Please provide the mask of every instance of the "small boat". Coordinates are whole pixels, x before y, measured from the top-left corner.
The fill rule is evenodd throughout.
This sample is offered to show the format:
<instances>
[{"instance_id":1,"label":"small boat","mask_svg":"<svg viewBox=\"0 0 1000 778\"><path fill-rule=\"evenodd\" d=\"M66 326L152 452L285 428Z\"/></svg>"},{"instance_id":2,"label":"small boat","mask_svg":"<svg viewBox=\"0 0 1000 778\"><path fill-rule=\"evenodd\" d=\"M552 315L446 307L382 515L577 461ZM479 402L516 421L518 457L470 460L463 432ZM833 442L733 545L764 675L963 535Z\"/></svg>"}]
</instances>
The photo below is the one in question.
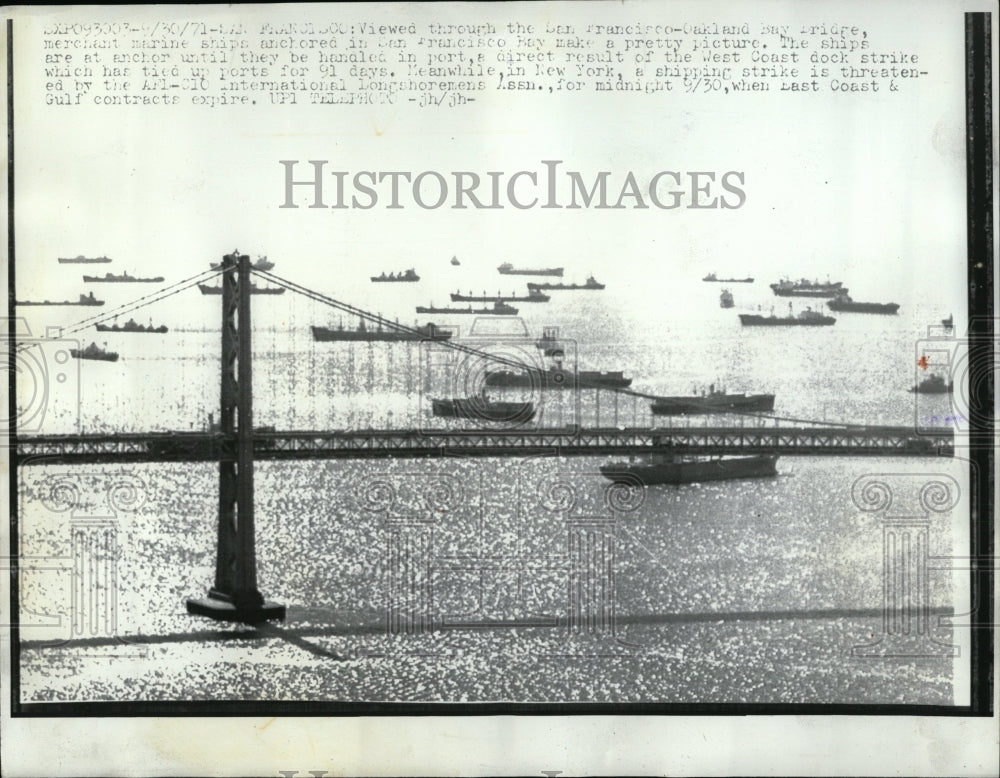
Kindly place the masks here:
<instances>
[{"instance_id":1,"label":"small boat","mask_svg":"<svg viewBox=\"0 0 1000 778\"><path fill-rule=\"evenodd\" d=\"M116 362L119 357L118 353L108 351L99 347L93 341L90 345L83 349L70 349L70 353L72 357L77 359Z\"/></svg>"},{"instance_id":2,"label":"small boat","mask_svg":"<svg viewBox=\"0 0 1000 778\"><path fill-rule=\"evenodd\" d=\"M384 272L377 276L370 277L371 282L416 282L420 280L420 276L416 273L414 269L409 269L404 272L399 274L393 273L387 274Z\"/></svg>"},{"instance_id":3,"label":"small boat","mask_svg":"<svg viewBox=\"0 0 1000 778\"><path fill-rule=\"evenodd\" d=\"M490 400L484 396L461 399L432 399L432 411L434 416L465 419L475 421L487 421L513 423L525 423L531 420L535 414L534 404L530 402L511 402Z\"/></svg>"},{"instance_id":4,"label":"small boat","mask_svg":"<svg viewBox=\"0 0 1000 778\"><path fill-rule=\"evenodd\" d=\"M458 256L453 256L451 260L451 265L455 266L459 266L461 264L457 257Z\"/></svg>"},{"instance_id":5,"label":"small boat","mask_svg":"<svg viewBox=\"0 0 1000 778\"><path fill-rule=\"evenodd\" d=\"M727 290L723 290L720 296L720 307L725 308L730 308L734 307L734 299L732 294Z\"/></svg>"},{"instance_id":6,"label":"small boat","mask_svg":"<svg viewBox=\"0 0 1000 778\"><path fill-rule=\"evenodd\" d=\"M141 278L130 276L127 272L123 272L120 276L110 273L106 273L103 277L83 275L83 281L86 283L160 283L164 281L164 277L160 276L156 277Z\"/></svg>"},{"instance_id":7,"label":"small boat","mask_svg":"<svg viewBox=\"0 0 1000 778\"><path fill-rule=\"evenodd\" d=\"M151 323L147 326L136 323L133 319L128 319L130 320L121 326L116 323L109 325L100 323L95 325L97 331L104 332L164 334L168 332L168 328L164 325L157 327L153 327Z\"/></svg>"},{"instance_id":8,"label":"small boat","mask_svg":"<svg viewBox=\"0 0 1000 778\"><path fill-rule=\"evenodd\" d=\"M773 313L767 317L753 314L739 314L741 324L745 326L818 326L833 325L837 320L833 317L828 316L808 308L796 316L790 315L783 317L776 317Z\"/></svg>"},{"instance_id":9,"label":"small boat","mask_svg":"<svg viewBox=\"0 0 1000 778\"><path fill-rule=\"evenodd\" d=\"M780 282L769 285L775 295L787 297L834 297L839 294L845 294L849 291L843 287L842 282L829 282L823 283L802 279L796 282L782 278Z\"/></svg>"},{"instance_id":10,"label":"small boat","mask_svg":"<svg viewBox=\"0 0 1000 778\"><path fill-rule=\"evenodd\" d=\"M391 326L384 328L380 324L374 330L361 321L355 330L345 330L342 325L338 329L313 326L311 328L314 340L325 342L382 342L445 341L452 337L454 331L436 327L433 323L429 323L422 327L414 330L402 329L397 329Z\"/></svg>"},{"instance_id":11,"label":"small boat","mask_svg":"<svg viewBox=\"0 0 1000 778\"><path fill-rule=\"evenodd\" d=\"M269 261L266 255L259 255L258 259L255 262L251 263L251 269L266 271L270 270L275 266L273 262ZM217 269L221 268L221 263L212 262L210 265L212 269Z\"/></svg>"},{"instance_id":12,"label":"small boat","mask_svg":"<svg viewBox=\"0 0 1000 778\"><path fill-rule=\"evenodd\" d=\"M634 486L637 480L641 485L671 484L675 485L724 480L773 477L777 475L776 465L778 455L760 455L741 457L702 458L696 457L683 458L667 454L655 456L641 463L617 462L601 466L600 471L609 480Z\"/></svg>"},{"instance_id":13,"label":"small boat","mask_svg":"<svg viewBox=\"0 0 1000 778\"><path fill-rule=\"evenodd\" d=\"M841 312L852 312L882 314L887 314L892 315L896 314L900 306L894 303L855 302L845 291L836 296L833 300L828 301L827 305L833 310Z\"/></svg>"},{"instance_id":14,"label":"small boat","mask_svg":"<svg viewBox=\"0 0 1000 778\"><path fill-rule=\"evenodd\" d=\"M259 287L255 284L251 283L251 294L260 295L274 295L283 294L286 290L282 287ZM221 295L223 290L221 286L211 286L204 284L198 284L199 289L203 295Z\"/></svg>"},{"instance_id":15,"label":"small boat","mask_svg":"<svg viewBox=\"0 0 1000 778\"><path fill-rule=\"evenodd\" d=\"M457 291L450 294L451 301L474 302L536 302L540 303L547 302L551 299L550 296L543 293L537 290L530 289L528 294L519 296L513 292L508 296L501 295L498 290L497 295L487 295L484 290L483 295L475 295L470 291L467 295Z\"/></svg>"},{"instance_id":16,"label":"small boat","mask_svg":"<svg viewBox=\"0 0 1000 778\"><path fill-rule=\"evenodd\" d=\"M73 258L58 258L59 263L68 264L86 264L109 263L113 260L105 256L90 258L79 255Z\"/></svg>"},{"instance_id":17,"label":"small boat","mask_svg":"<svg viewBox=\"0 0 1000 778\"><path fill-rule=\"evenodd\" d=\"M601 290L605 289L605 285L598 282L591 275L584 284L572 284L554 283L548 282L542 283L528 282L527 287L531 290Z\"/></svg>"},{"instance_id":18,"label":"small boat","mask_svg":"<svg viewBox=\"0 0 1000 778\"><path fill-rule=\"evenodd\" d=\"M910 393L927 394L948 394L953 392L953 381L946 382L942 376L937 374L932 374L910 389Z\"/></svg>"},{"instance_id":19,"label":"small boat","mask_svg":"<svg viewBox=\"0 0 1000 778\"><path fill-rule=\"evenodd\" d=\"M723 413L739 411L767 412L773 411L775 394L728 394L723 391L717 392L713 383L707 394L686 396L669 396L659 397L651 403L651 412L656 415L685 415Z\"/></svg>"},{"instance_id":20,"label":"small boat","mask_svg":"<svg viewBox=\"0 0 1000 778\"><path fill-rule=\"evenodd\" d=\"M953 316L954 315L950 314L947 318L942 320L942 326L948 329L953 329L954 325Z\"/></svg>"},{"instance_id":21,"label":"small boat","mask_svg":"<svg viewBox=\"0 0 1000 778\"><path fill-rule=\"evenodd\" d=\"M518 309L509 305L501 301L494 302L493 308L487 308L473 309L471 305L466 309L458 308L450 308L446 307L442 308L432 306L416 306L416 312L423 314L454 314L507 315L513 316L518 314Z\"/></svg>"},{"instance_id":22,"label":"small boat","mask_svg":"<svg viewBox=\"0 0 1000 778\"><path fill-rule=\"evenodd\" d=\"M88 295L80 295L78 301L17 301L15 304L19 306L104 306L106 302L95 298L93 292Z\"/></svg>"},{"instance_id":23,"label":"small boat","mask_svg":"<svg viewBox=\"0 0 1000 778\"><path fill-rule=\"evenodd\" d=\"M701 279L705 282L714 282L737 283L753 283L755 279L752 277L740 278L742 279L734 278L718 278L715 273L710 273Z\"/></svg>"},{"instance_id":24,"label":"small boat","mask_svg":"<svg viewBox=\"0 0 1000 778\"><path fill-rule=\"evenodd\" d=\"M500 274L511 275L526 275L563 277L564 268L560 267L554 268L539 268L535 269L521 268L516 268L510 263L502 263L497 269Z\"/></svg>"},{"instance_id":25,"label":"small boat","mask_svg":"<svg viewBox=\"0 0 1000 778\"><path fill-rule=\"evenodd\" d=\"M517 372L506 370L486 372L485 385L490 387L527 388L543 387L551 389L598 388L628 388L633 380L625 377L622 372L581 371L574 373L556 365L544 370L529 368L522 372Z\"/></svg>"}]
</instances>

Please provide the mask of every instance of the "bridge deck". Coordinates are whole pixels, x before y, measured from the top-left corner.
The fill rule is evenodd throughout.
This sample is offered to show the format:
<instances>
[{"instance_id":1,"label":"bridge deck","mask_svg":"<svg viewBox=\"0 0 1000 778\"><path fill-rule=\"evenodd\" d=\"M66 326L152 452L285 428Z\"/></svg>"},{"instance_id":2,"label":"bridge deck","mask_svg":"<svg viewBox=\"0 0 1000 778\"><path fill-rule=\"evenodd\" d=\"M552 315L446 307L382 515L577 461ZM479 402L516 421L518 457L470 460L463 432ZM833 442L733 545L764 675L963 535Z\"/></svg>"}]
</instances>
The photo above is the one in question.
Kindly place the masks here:
<instances>
[{"instance_id":1,"label":"bridge deck","mask_svg":"<svg viewBox=\"0 0 1000 778\"><path fill-rule=\"evenodd\" d=\"M638 455L668 452L705 455L776 454L783 456L891 456L922 457L951 456L955 450L953 428L921 429L882 426L854 427L709 427L552 429L524 430L380 430L255 432L254 457L259 460L278 460L439 457L447 456L506 457L541 455L580 456ZM23 464L236 460L236 440L217 433L200 432L192 433L135 433L111 435L20 436L16 442L16 463Z\"/></svg>"}]
</instances>

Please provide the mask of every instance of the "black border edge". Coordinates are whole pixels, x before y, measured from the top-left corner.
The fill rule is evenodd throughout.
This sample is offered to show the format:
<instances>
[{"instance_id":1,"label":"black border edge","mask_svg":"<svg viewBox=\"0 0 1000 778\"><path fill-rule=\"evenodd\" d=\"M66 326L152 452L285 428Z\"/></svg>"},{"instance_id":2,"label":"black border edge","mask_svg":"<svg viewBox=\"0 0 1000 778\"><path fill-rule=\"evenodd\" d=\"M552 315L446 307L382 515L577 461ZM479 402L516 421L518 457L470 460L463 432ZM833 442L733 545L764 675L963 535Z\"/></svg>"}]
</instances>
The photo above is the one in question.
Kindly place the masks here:
<instances>
[{"instance_id":1,"label":"black border edge","mask_svg":"<svg viewBox=\"0 0 1000 778\"><path fill-rule=\"evenodd\" d=\"M971 12L966 14L966 130L968 277L968 341L971 374L975 379L969 387L970 415L974 420L970 430L970 585L972 614L970 642L971 687L970 704L976 715L993 715L994 654L993 606L995 506L993 502L994 466L993 432L994 416L995 327L993 298L994 288L993 250L991 12ZM976 357L985 362L977 371L975 364Z\"/></svg>"},{"instance_id":2,"label":"black border edge","mask_svg":"<svg viewBox=\"0 0 1000 778\"><path fill-rule=\"evenodd\" d=\"M971 683L970 706L797 703L757 704L727 703L634 703L624 707L615 703L361 703L266 700L208 701L20 703L20 657L17 546L16 388L14 370L9 370L10 509L11 665L11 717L40 718L142 716L325 716L556 715L887 715L959 717L992 715L993 664L993 531L995 520L993 498L994 356L993 285L991 12L965 13L967 218L969 346L978 355L987 355L987 368L970 390L971 411L970 449L970 581L973 612L970 649ZM15 320L14 225L13 19L7 19L8 245L8 351L14 357Z\"/></svg>"}]
</instances>

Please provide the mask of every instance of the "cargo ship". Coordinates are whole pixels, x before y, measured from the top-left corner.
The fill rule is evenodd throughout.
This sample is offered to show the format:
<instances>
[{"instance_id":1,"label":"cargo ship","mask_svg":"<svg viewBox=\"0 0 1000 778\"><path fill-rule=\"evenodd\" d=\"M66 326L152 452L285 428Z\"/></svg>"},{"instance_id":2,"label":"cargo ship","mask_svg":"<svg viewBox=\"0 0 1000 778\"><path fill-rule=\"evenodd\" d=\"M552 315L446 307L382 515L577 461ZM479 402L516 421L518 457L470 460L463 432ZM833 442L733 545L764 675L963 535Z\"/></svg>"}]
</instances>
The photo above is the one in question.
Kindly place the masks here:
<instances>
[{"instance_id":1,"label":"cargo ship","mask_svg":"<svg viewBox=\"0 0 1000 778\"><path fill-rule=\"evenodd\" d=\"M755 279L752 277L748 277L740 279L734 278L718 278L715 273L710 273L701 279L705 282L714 282L737 283L753 283Z\"/></svg>"},{"instance_id":2,"label":"cargo ship","mask_svg":"<svg viewBox=\"0 0 1000 778\"><path fill-rule=\"evenodd\" d=\"M480 421L484 420L497 422L516 423L525 423L531 420L535 414L534 404L529 402L510 402L490 400L484 396L461 399L432 399L432 411L434 416Z\"/></svg>"},{"instance_id":3,"label":"cargo ship","mask_svg":"<svg viewBox=\"0 0 1000 778\"><path fill-rule=\"evenodd\" d=\"M773 477L777 475L776 465L778 455L759 455L743 457L703 458L692 457L685 459L670 455L654 455L651 459L641 463L625 462L615 462L600 467L601 473L609 480L634 486L637 481L643 485L688 484L709 481Z\"/></svg>"},{"instance_id":4,"label":"cargo ship","mask_svg":"<svg viewBox=\"0 0 1000 778\"><path fill-rule=\"evenodd\" d=\"M97 331L104 332L164 334L168 332L168 328L164 325L157 327L153 327L151 323L148 326L139 324L131 319L123 325L119 326L116 321L113 325L101 324L95 324Z\"/></svg>"},{"instance_id":5,"label":"cargo ship","mask_svg":"<svg viewBox=\"0 0 1000 778\"><path fill-rule=\"evenodd\" d=\"M165 277L159 276L160 277L141 278L130 276L127 272L123 272L120 276L110 273L106 273L104 277L83 275L83 281L86 283L162 283Z\"/></svg>"},{"instance_id":6,"label":"cargo ship","mask_svg":"<svg viewBox=\"0 0 1000 778\"><path fill-rule=\"evenodd\" d=\"M827 303L828 307L835 311L844 312L852 312L882 314L895 315L900 306L895 303L856 302L845 292L839 294L832 300Z\"/></svg>"},{"instance_id":7,"label":"cargo ship","mask_svg":"<svg viewBox=\"0 0 1000 778\"><path fill-rule=\"evenodd\" d=\"M95 298L93 292L88 295L81 294L78 301L19 301L14 304L20 306L104 306L106 302Z\"/></svg>"},{"instance_id":8,"label":"cargo ship","mask_svg":"<svg viewBox=\"0 0 1000 778\"><path fill-rule=\"evenodd\" d=\"M70 349L71 356L78 359L116 362L119 357L118 353L108 351L99 347L93 342L84 349Z\"/></svg>"},{"instance_id":9,"label":"cargo ship","mask_svg":"<svg viewBox=\"0 0 1000 778\"><path fill-rule=\"evenodd\" d=\"M723 290L720 296L720 307L725 308L730 308L734 307L734 299L732 294L727 290Z\"/></svg>"},{"instance_id":10,"label":"cargo ship","mask_svg":"<svg viewBox=\"0 0 1000 778\"><path fill-rule=\"evenodd\" d=\"M394 273L387 274L383 272L378 276L369 277L372 282L419 282L420 276L416 273L414 269L409 269L404 272L398 274Z\"/></svg>"},{"instance_id":11,"label":"cargo ship","mask_svg":"<svg viewBox=\"0 0 1000 778\"><path fill-rule=\"evenodd\" d=\"M69 264L90 264L109 263L113 260L105 256L90 258L79 255L73 258L58 258L58 263Z\"/></svg>"},{"instance_id":12,"label":"cargo ship","mask_svg":"<svg viewBox=\"0 0 1000 778\"><path fill-rule=\"evenodd\" d=\"M739 314L741 324L745 326L818 326L833 325L837 320L833 317L828 316L808 308L796 316L790 315L783 317L777 317L773 314L766 316L751 314Z\"/></svg>"},{"instance_id":13,"label":"cargo ship","mask_svg":"<svg viewBox=\"0 0 1000 778\"><path fill-rule=\"evenodd\" d=\"M498 295L487 295L484 290L482 295L464 294L458 291L450 294L451 300L457 302L536 302L540 303L547 302L551 299L550 296L543 293L537 290L530 289L528 294L519 296L513 292L509 296L501 295L498 291Z\"/></svg>"},{"instance_id":14,"label":"cargo ship","mask_svg":"<svg viewBox=\"0 0 1000 778\"><path fill-rule=\"evenodd\" d=\"M251 294L277 295L285 292L284 287L259 287L255 284L251 283ZM222 295L222 286L211 286L204 284L198 284L199 289L203 295Z\"/></svg>"},{"instance_id":15,"label":"cargo ship","mask_svg":"<svg viewBox=\"0 0 1000 778\"><path fill-rule=\"evenodd\" d=\"M773 411L775 394L728 394L724 392L716 392L713 384L707 394L686 396L669 396L659 397L651 403L651 412L656 415L678 415L724 413L736 411L745 412L749 411L760 412Z\"/></svg>"},{"instance_id":16,"label":"cargo ship","mask_svg":"<svg viewBox=\"0 0 1000 778\"><path fill-rule=\"evenodd\" d=\"M525 275L563 277L564 268L560 267L556 268L539 268L535 269L521 268L516 268L510 263L502 263L497 269L500 274L511 275Z\"/></svg>"},{"instance_id":17,"label":"cargo ship","mask_svg":"<svg viewBox=\"0 0 1000 778\"><path fill-rule=\"evenodd\" d=\"M946 383L943 377L937 374L929 376L913 387L909 390L911 393L926 394L948 394L953 392L953 380Z\"/></svg>"},{"instance_id":18,"label":"cargo ship","mask_svg":"<svg viewBox=\"0 0 1000 778\"><path fill-rule=\"evenodd\" d=\"M570 284L546 282L542 283L528 282L527 287L531 290L601 290L605 289L605 285L598 282L591 275L584 284Z\"/></svg>"},{"instance_id":19,"label":"cargo ship","mask_svg":"<svg viewBox=\"0 0 1000 778\"><path fill-rule=\"evenodd\" d=\"M453 256L451 260L451 265L455 266L459 266L461 264L457 257L458 256Z\"/></svg>"},{"instance_id":20,"label":"cargo ship","mask_svg":"<svg viewBox=\"0 0 1000 778\"><path fill-rule=\"evenodd\" d=\"M383 342L442 341L450 339L454 331L436 327L432 322L412 330L408 329L384 328L380 325L375 329L369 328L362 320L355 330L345 330L342 325L337 329L315 326L311 327L314 340L325 342Z\"/></svg>"},{"instance_id":21,"label":"cargo ship","mask_svg":"<svg viewBox=\"0 0 1000 778\"><path fill-rule=\"evenodd\" d=\"M784 279L777 283L770 284L770 287L775 295L786 297L833 297L839 294L845 294L849 291L843 287L842 282L823 283L802 279L798 281Z\"/></svg>"},{"instance_id":22,"label":"cargo ship","mask_svg":"<svg viewBox=\"0 0 1000 778\"><path fill-rule=\"evenodd\" d=\"M266 271L270 270L275 266L273 262L269 261L266 255L260 255L256 261L251 264L251 269ZM222 264L213 262L210 265L212 269L220 269Z\"/></svg>"},{"instance_id":23,"label":"cargo ship","mask_svg":"<svg viewBox=\"0 0 1000 778\"><path fill-rule=\"evenodd\" d=\"M624 377L622 372L581 371L574 373L556 365L543 371L536 368L531 368L523 372L501 371L490 371L486 372L485 385L491 387L524 388L541 387L557 389L581 387L590 388L626 388L631 385L632 379Z\"/></svg>"},{"instance_id":24,"label":"cargo ship","mask_svg":"<svg viewBox=\"0 0 1000 778\"><path fill-rule=\"evenodd\" d=\"M473 309L471 305L466 309L458 308L450 308L446 307L442 308L432 306L416 306L416 312L423 314L455 314L508 315L512 316L518 314L518 309L500 301L494 303L492 308L485 308Z\"/></svg>"}]
</instances>

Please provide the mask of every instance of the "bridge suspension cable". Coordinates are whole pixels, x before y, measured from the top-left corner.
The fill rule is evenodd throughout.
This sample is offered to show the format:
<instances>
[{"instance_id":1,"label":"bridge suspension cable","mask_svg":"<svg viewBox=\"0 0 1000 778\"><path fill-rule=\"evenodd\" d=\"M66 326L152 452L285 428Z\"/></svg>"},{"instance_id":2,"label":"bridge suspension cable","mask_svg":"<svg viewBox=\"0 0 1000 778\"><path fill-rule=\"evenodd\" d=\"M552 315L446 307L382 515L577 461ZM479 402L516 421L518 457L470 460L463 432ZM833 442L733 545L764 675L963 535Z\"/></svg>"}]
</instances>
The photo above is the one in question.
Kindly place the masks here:
<instances>
[{"instance_id":1,"label":"bridge suspension cable","mask_svg":"<svg viewBox=\"0 0 1000 778\"><path fill-rule=\"evenodd\" d=\"M219 275L224 271L216 269L210 269L145 295L123 304L114 309L94 315L68 326L59 328L57 337L61 337L81 331L89 327L141 309L149 305L159 302ZM19 345L18 351L33 347L34 342ZM45 340L54 338L39 338Z\"/></svg>"}]
</instances>

